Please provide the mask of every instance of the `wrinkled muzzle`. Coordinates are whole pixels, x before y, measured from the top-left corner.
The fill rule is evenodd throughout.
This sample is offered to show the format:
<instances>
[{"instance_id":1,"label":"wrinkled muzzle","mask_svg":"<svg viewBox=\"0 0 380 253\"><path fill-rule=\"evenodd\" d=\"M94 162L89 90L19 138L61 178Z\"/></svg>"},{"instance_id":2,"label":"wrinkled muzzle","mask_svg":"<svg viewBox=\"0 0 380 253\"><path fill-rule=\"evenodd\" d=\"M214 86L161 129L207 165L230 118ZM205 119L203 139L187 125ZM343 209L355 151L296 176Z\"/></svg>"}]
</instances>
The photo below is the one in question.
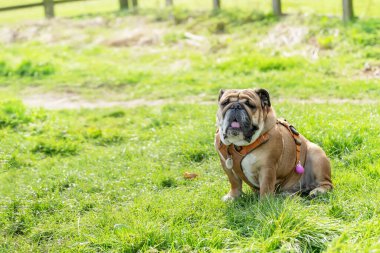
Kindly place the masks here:
<instances>
[{"instance_id":1,"label":"wrinkled muzzle","mask_svg":"<svg viewBox=\"0 0 380 253\"><path fill-rule=\"evenodd\" d=\"M222 133L224 138L227 139L230 137L238 137L240 134L243 139L249 142L257 129L258 131L258 127L253 125L249 116L246 110L239 104L237 104L228 109L225 113L224 118L222 124Z\"/></svg>"}]
</instances>

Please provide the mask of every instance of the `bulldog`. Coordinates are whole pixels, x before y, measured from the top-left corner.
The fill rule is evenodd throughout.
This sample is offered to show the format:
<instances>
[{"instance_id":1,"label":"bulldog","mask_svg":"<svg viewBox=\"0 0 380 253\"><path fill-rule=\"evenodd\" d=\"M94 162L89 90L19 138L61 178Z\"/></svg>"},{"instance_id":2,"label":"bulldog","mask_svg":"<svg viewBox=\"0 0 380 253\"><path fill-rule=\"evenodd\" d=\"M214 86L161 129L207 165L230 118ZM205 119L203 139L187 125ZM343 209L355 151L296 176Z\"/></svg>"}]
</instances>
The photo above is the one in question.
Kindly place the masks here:
<instances>
[{"instance_id":1,"label":"bulldog","mask_svg":"<svg viewBox=\"0 0 380 253\"><path fill-rule=\"evenodd\" d=\"M319 146L309 141L303 136L286 120L278 119L271 104L269 93L264 89L245 89L241 90L221 90L219 94L217 117L217 131L215 137L215 147L219 155L221 164L228 177L231 187L229 193L224 196L223 200L237 199L242 193L242 182L247 183L255 191L259 193L260 197L278 192L307 194L312 197L332 189L331 172L330 162L325 153Z\"/></svg>"}]
</instances>

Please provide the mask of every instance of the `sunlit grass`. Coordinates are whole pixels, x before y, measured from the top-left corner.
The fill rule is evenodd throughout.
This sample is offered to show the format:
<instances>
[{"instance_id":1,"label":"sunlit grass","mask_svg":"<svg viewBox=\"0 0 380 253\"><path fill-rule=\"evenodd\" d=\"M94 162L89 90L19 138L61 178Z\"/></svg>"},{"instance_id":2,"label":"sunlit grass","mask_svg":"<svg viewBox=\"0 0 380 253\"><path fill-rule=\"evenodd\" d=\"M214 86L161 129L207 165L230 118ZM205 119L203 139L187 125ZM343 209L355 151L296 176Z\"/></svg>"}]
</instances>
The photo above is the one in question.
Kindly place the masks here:
<instances>
[{"instance_id":1,"label":"sunlit grass","mask_svg":"<svg viewBox=\"0 0 380 253\"><path fill-rule=\"evenodd\" d=\"M222 1L226 10L210 15L211 1L196 1L190 6L204 11L189 10L189 1L176 1L172 19L167 11L155 10L164 1L141 1L140 14L113 12L118 8L115 0L103 9L101 0L82 3L68 3L57 7L57 14L76 18L36 24L23 23L26 19L42 18L42 9L35 8L27 16L24 11L4 13L3 20L22 23L6 26L4 31L16 34L14 41L0 42L0 252L11 252L160 252L376 252L379 248L380 135L379 82L376 71L380 64L378 19L362 19L347 25L342 24L340 16L290 15L279 20L268 14L271 1ZM228 181L221 168L213 145L217 93L220 88L248 88L261 87L269 90L272 103L279 117L285 117L308 139L320 145L331 159L334 191L316 199L278 196L261 200L244 185L245 195L234 203L223 203L220 198L229 190ZM42 95L40 101L51 96L58 101L65 96L73 96L80 100L146 101L146 105L128 108L62 110L32 109L20 102L29 96ZM305 13L314 10L335 13L340 10L327 1L284 1L284 12ZM126 34L135 34L133 39L115 46L110 43ZM183 178L184 172L193 172L199 176L193 180ZM366 8L368 1L354 1L360 11ZM232 10L234 3L247 10ZM251 6L261 10L251 13ZM93 12L103 13L98 15L85 15Z\"/></svg>"},{"instance_id":2,"label":"sunlit grass","mask_svg":"<svg viewBox=\"0 0 380 253\"><path fill-rule=\"evenodd\" d=\"M215 106L191 106L174 104L152 108L90 110L53 112L30 110L15 102L5 102L0 106L2 114L12 116L15 124L1 124L1 172L0 187L2 211L0 217L2 249L10 251L71 249L88 251L95 250L145 251L153 248L157 250L219 250L224 249L256 251L321 251L343 247L342 243L353 237L357 238L355 244L357 248L375 249L379 234L375 224L379 214L378 198L380 169L377 164L380 158L378 138L373 138L379 131L380 120L378 107L366 105L360 107L346 104L344 109L327 105L308 105L301 107L271 100L279 114L291 120L305 136L324 147L332 161L335 190L326 196L312 200L296 197L291 199L280 197L260 200L245 187L247 195L235 203L225 204L220 199L228 190L228 182L219 165L212 143L213 139ZM120 139L116 142L98 142L107 136L108 129ZM188 181L182 177L185 170L199 174L197 179ZM351 121L358 115L362 115L360 123ZM347 138L340 139L337 133ZM351 231L355 223L355 232Z\"/></svg>"},{"instance_id":3,"label":"sunlit grass","mask_svg":"<svg viewBox=\"0 0 380 253\"><path fill-rule=\"evenodd\" d=\"M362 20L344 27L339 18L312 16L305 18L291 16L278 21L271 16L260 13L225 11L213 16L205 13L193 13L178 9L174 14L177 24L167 20L169 16L156 12L150 12L144 17L129 15L116 22L114 14L102 16L95 23L92 17L69 21L57 21L52 25L55 29L43 31L36 35L12 43L0 45L2 52L0 59L0 83L15 90L15 96L23 95L19 91L31 83L44 91L67 90L92 98L105 91L115 93L110 99L119 100L144 98L148 99L167 98L180 99L185 96L194 96L205 95L210 98L221 88L236 87L246 88L261 84L274 91L273 95L290 98L333 97L362 99L366 98L375 99L379 94L376 76L379 52L376 39L379 35L378 20ZM136 25L145 32L136 35L136 39L124 39L126 31L136 31ZM196 46L188 34L199 35L203 42ZM110 46L111 42L119 39L127 44L118 47ZM25 36L30 36L27 29L19 28L18 32ZM45 46L46 33L54 39ZM223 26L224 32L217 32L217 26ZM369 72L365 72L365 66L373 66ZM323 89L326 85L330 86L328 90ZM290 40L297 41L286 44ZM273 36L280 36L278 40Z\"/></svg>"}]
</instances>

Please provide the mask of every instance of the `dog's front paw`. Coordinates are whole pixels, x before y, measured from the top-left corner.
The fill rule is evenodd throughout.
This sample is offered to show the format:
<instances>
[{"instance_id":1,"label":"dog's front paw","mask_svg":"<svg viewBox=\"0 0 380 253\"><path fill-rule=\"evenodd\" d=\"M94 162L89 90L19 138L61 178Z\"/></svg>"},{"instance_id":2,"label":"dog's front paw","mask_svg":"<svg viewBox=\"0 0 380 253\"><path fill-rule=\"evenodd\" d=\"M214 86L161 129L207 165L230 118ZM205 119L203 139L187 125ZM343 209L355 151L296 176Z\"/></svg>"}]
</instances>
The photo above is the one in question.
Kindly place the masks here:
<instances>
[{"instance_id":1,"label":"dog's front paw","mask_svg":"<svg viewBox=\"0 0 380 253\"><path fill-rule=\"evenodd\" d=\"M236 199L237 198L230 195L231 194L226 194L226 195L222 197L222 201L227 202L228 201L232 201Z\"/></svg>"},{"instance_id":2,"label":"dog's front paw","mask_svg":"<svg viewBox=\"0 0 380 253\"><path fill-rule=\"evenodd\" d=\"M241 193L242 192L229 192L229 193L222 197L222 199L224 202L231 201L235 200L240 197Z\"/></svg>"}]
</instances>

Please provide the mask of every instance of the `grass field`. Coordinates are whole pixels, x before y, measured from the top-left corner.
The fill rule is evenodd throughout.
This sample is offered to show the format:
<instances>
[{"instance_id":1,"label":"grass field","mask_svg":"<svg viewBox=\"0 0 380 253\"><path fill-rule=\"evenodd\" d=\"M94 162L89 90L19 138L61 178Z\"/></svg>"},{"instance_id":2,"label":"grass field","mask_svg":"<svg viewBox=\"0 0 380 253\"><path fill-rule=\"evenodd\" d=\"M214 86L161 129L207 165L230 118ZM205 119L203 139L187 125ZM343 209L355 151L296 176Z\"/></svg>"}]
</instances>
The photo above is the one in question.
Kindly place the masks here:
<instances>
[{"instance_id":1,"label":"grass field","mask_svg":"<svg viewBox=\"0 0 380 253\"><path fill-rule=\"evenodd\" d=\"M380 22L378 18L362 18L354 23L342 25L338 16L329 16L294 14L278 20L263 11L248 12L229 9L217 14L179 8L174 9L171 20L168 12L151 10L147 5L139 14L111 12L46 21L13 22L0 28L0 252L272 252L380 252L380 82L380 51L378 45ZM223 203L220 198L229 191L229 184L220 166L213 144L217 93L220 88L244 88L261 87L269 90L277 114L290 120L304 136L322 146L331 159L334 191L314 199L278 196L260 200L246 187L244 196L235 202ZM195 180L185 180L184 172L193 172L199 175ZM95 109L82 108L72 109L77 101L86 107L100 107ZM55 100L58 110L51 110L48 99ZM327 1L321 1L317 8L326 10ZM45 108L32 107L38 99ZM104 105L115 105L110 108L100 108ZM237 1L244 6L245 1Z\"/></svg>"}]
</instances>

